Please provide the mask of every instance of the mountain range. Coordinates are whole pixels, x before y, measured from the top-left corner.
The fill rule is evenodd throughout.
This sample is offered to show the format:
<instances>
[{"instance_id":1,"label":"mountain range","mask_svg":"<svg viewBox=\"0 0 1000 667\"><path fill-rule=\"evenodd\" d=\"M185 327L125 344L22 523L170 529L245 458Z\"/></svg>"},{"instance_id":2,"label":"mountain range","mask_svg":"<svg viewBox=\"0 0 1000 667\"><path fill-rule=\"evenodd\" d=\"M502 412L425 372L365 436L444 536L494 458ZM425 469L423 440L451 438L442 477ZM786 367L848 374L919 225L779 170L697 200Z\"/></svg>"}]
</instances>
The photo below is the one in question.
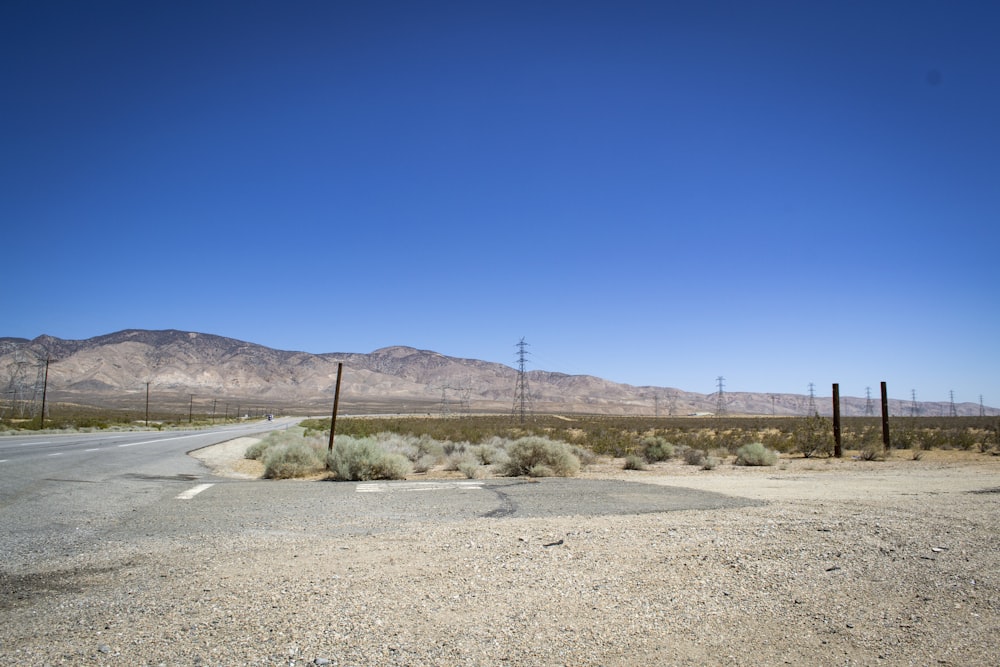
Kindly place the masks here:
<instances>
[{"instance_id":1,"label":"mountain range","mask_svg":"<svg viewBox=\"0 0 1000 667\"><path fill-rule=\"evenodd\" d=\"M143 412L147 394L153 412L173 411L222 414L278 412L292 414L324 414L331 411L339 365L343 363L340 414L392 413L445 414L513 412L519 373L514 367L498 363L446 356L437 352L402 346L385 347L369 353L313 353L280 350L217 335L173 330L126 330L83 340L65 340L44 334L32 340L0 337L0 416L38 401L44 386L49 403ZM528 410L535 412L662 416L716 413L720 406L719 395L688 392L677 388L620 384L592 376L530 370L524 374ZM832 414L831 399L791 394L727 392L720 397L725 414L780 415ZM952 404L889 399L890 415L948 415ZM840 397L844 416L881 414L879 398ZM980 404L963 403L954 405L957 415L979 416Z\"/></svg>"}]
</instances>

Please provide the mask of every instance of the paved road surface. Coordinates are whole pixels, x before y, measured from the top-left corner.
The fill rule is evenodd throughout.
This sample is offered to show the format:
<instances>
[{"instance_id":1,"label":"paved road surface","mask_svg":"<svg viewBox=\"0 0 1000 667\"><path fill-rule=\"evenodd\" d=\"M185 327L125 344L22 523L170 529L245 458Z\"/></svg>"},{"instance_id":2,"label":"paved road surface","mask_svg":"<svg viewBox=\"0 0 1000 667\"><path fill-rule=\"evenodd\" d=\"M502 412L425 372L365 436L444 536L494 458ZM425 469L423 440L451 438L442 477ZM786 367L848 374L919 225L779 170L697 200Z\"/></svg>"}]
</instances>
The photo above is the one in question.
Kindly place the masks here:
<instances>
[{"instance_id":1,"label":"paved road surface","mask_svg":"<svg viewBox=\"0 0 1000 667\"><path fill-rule=\"evenodd\" d=\"M384 532L411 521L459 521L474 518L616 515L741 506L752 501L713 493L615 480L547 479L540 480L504 479L434 482L383 482L355 483L237 480L217 476L186 452L241 436L287 427L292 421L279 420L197 431L21 436L0 438L0 553L3 571L35 569L47 559L98 550L108 541L139 544L146 539L200 540L232 533L268 535L346 535Z\"/></svg>"}]
</instances>

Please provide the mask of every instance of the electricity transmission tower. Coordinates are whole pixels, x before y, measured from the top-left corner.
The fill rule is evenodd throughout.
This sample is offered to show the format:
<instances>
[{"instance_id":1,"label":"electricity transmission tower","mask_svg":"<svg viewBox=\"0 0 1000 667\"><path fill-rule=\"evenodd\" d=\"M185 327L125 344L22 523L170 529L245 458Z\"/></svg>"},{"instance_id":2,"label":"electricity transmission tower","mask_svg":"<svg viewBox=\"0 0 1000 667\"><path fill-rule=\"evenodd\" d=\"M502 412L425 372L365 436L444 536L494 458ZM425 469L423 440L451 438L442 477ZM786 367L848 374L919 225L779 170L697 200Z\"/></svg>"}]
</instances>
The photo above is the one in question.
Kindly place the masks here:
<instances>
[{"instance_id":1,"label":"electricity transmission tower","mask_svg":"<svg viewBox=\"0 0 1000 667\"><path fill-rule=\"evenodd\" d=\"M950 397L950 401L949 416L954 417L958 416L957 410L954 399L954 391L950 389L949 393Z\"/></svg>"},{"instance_id":2,"label":"electricity transmission tower","mask_svg":"<svg viewBox=\"0 0 1000 667\"><path fill-rule=\"evenodd\" d=\"M528 382L525 370L528 353L526 349L529 344L522 337L516 345L518 349L517 356L517 378L512 413L519 416L519 421L523 424L529 411L529 405L530 399L529 395Z\"/></svg>"},{"instance_id":3,"label":"electricity transmission tower","mask_svg":"<svg viewBox=\"0 0 1000 667\"><path fill-rule=\"evenodd\" d=\"M911 412L910 416L914 417L918 414L919 410L917 405L915 389L911 389Z\"/></svg>"},{"instance_id":4,"label":"electricity transmission tower","mask_svg":"<svg viewBox=\"0 0 1000 667\"><path fill-rule=\"evenodd\" d=\"M873 402L871 396L871 388L866 386L866 395L865 416L873 416L875 415Z\"/></svg>"},{"instance_id":5,"label":"electricity transmission tower","mask_svg":"<svg viewBox=\"0 0 1000 667\"><path fill-rule=\"evenodd\" d=\"M716 379L717 387L716 416L722 416L726 414L726 404L724 396L724 382L725 378L719 375Z\"/></svg>"},{"instance_id":6,"label":"electricity transmission tower","mask_svg":"<svg viewBox=\"0 0 1000 667\"><path fill-rule=\"evenodd\" d=\"M815 394L814 383L810 382L808 385L809 390L808 409L808 416L818 416L818 412L815 401Z\"/></svg>"}]
</instances>

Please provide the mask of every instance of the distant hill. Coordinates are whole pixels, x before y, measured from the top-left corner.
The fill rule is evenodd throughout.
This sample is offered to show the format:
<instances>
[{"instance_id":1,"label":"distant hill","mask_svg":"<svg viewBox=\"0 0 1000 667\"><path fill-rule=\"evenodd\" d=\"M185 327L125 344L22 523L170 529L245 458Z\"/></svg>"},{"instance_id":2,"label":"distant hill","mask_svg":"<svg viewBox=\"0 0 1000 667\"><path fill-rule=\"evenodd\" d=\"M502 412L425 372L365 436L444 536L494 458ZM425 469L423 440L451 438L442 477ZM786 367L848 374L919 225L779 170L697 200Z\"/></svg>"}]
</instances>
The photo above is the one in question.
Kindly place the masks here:
<instances>
[{"instance_id":1,"label":"distant hill","mask_svg":"<svg viewBox=\"0 0 1000 667\"><path fill-rule=\"evenodd\" d=\"M39 396L44 359L49 356L48 397L50 401L98 407L143 410L147 383L154 409L188 409L194 404L199 414L257 410L322 414L332 407L338 362L344 363L341 397L342 414L377 412L456 414L471 412L511 412L518 371L504 364L445 356L436 352L401 346L387 347L368 353L312 353L278 350L239 340L209 334L171 330L127 330L83 340L64 340L46 335L34 339L0 338L0 413ZM526 373L532 411L633 415L679 415L716 412L718 395L693 393L670 387L636 386L611 382L597 377L532 370ZM732 392L724 395L725 411L730 414L808 415L809 399L804 395ZM866 398L842 397L842 415L865 415ZM949 414L950 403L917 403L920 414ZM891 415L910 415L910 401L890 400ZM967 403L955 405L960 416L978 416L979 404ZM831 414L830 398L814 399L819 414ZM873 401L875 414L881 414L877 398Z\"/></svg>"}]
</instances>

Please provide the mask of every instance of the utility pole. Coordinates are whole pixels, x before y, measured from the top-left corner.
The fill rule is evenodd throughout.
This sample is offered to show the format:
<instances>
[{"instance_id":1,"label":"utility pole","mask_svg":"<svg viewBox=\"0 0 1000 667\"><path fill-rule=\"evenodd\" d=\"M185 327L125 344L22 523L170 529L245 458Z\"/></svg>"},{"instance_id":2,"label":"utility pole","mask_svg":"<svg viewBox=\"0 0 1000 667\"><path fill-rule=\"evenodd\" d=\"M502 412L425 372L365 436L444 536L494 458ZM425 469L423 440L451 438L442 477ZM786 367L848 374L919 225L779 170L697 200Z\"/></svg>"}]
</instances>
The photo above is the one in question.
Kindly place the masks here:
<instances>
[{"instance_id":1,"label":"utility pole","mask_svg":"<svg viewBox=\"0 0 1000 667\"><path fill-rule=\"evenodd\" d=\"M189 424L191 424L193 420L193 402L194 394L190 394L189 411Z\"/></svg>"},{"instance_id":2,"label":"utility pole","mask_svg":"<svg viewBox=\"0 0 1000 667\"><path fill-rule=\"evenodd\" d=\"M918 414L919 410L917 404L916 397L916 393L915 389L911 389L911 405L910 416L914 417Z\"/></svg>"},{"instance_id":3,"label":"utility pole","mask_svg":"<svg viewBox=\"0 0 1000 667\"><path fill-rule=\"evenodd\" d=\"M529 397L529 393L528 382L525 369L528 353L526 348L529 344L522 337L516 345L518 349L517 358L517 376L514 399L513 408L512 412L519 416L519 422L524 425L528 411Z\"/></svg>"},{"instance_id":4,"label":"utility pole","mask_svg":"<svg viewBox=\"0 0 1000 667\"><path fill-rule=\"evenodd\" d=\"M983 397L981 394L979 397L979 401L980 407L979 414L980 418L985 416L985 410L983 402Z\"/></svg>"},{"instance_id":5,"label":"utility pole","mask_svg":"<svg viewBox=\"0 0 1000 667\"><path fill-rule=\"evenodd\" d=\"M47 387L47 380L50 361L50 357L47 354L45 365L43 387L39 426L40 431L44 426L46 405Z\"/></svg>"},{"instance_id":6,"label":"utility pole","mask_svg":"<svg viewBox=\"0 0 1000 667\"><path fill-rule=\"evenodd\" d=\"M809 391L809 395L808 410L809 416L818 416L818 410L816 406L815 400L815 396L814 383L810 382L808 385Z\"/></svg>"},{"instance_id":7,"label":"utility pole","mask_svg":"<svg viewBox=\"0 0 1000 667\"><path fill-rule=\"evenodd\" d=\"M719 375L716 379L717 387L716 416L722 416L726 414L726 404L724 396L724 382L725 378Z\"/></svg>"},{"instance_id":8,"label":"utility pole","mask_svg":"<svg viewBox=\"0 0 1000 667\"><path fill-rule=\"evenodd\" d=\"M949 393L950 397L950 403L949 416L954 417L958 416L957 410L954 399L954 391L950 389Z\"/></svg>"},{"instance_id":9,"label":"utility pole","mask_svg":"<svg viewBox=\"0 0 1000 667\"><path fill-rule=\"evenodd\" d=\"M343 362L338 362L337 380L336 381L334 401L331 420L330 433L328 448L329 452L333 452L337 412L338 414Z\"/></svg>"},{"instance_id":10,"label":"utility pole","mask_svg":"<svg viewBox=\"0 0 1000 667\"><path fill-rule=\"evenodd\" d=\"M871 396L871 390L870 386L866 388L866 397L865 416L874 416L874 409L873 402Z\"/></svg>"},{"instance_id":11,"label":"utility pole","mask_svg":"<svg viewBox=\"0 0 1000 667\"><path fill-rule=\"evenodd\" d=\"M148 429L149 423L149 394L150 382L146 381L145 384L145 424Z\"/></svg>"}]
</instances>

